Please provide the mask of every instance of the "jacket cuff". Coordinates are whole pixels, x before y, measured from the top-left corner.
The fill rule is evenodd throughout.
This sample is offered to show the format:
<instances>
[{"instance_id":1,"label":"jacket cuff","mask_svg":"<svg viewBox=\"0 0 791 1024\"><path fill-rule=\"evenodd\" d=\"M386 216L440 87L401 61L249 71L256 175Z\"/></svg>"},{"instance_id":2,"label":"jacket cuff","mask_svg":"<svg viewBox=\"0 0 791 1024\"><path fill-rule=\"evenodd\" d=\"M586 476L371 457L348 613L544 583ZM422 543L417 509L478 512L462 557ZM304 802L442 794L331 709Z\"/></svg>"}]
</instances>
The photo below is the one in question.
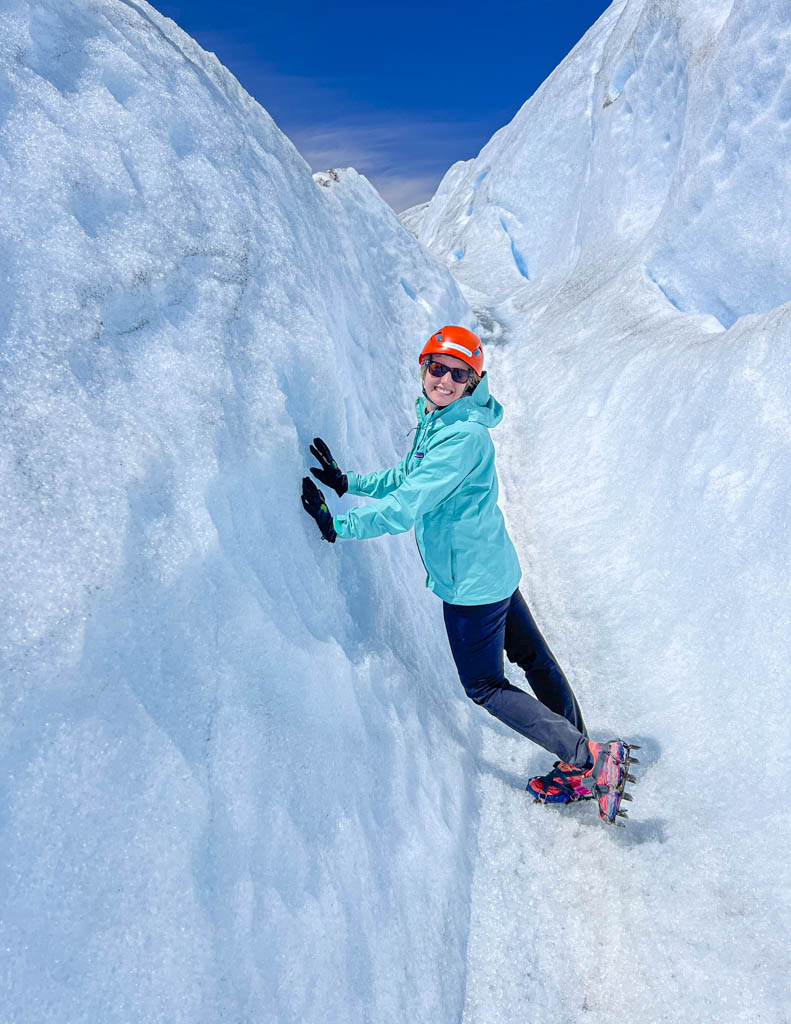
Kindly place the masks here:
<instances>
[{"instance_id":1,"label":"jacket cuff","mask_svg":"<svg viewBox=\"0 0 791 1024\"><path fill-rule=\"evenodd\" d=\"M341 539L352 539L355 535L352 531L350 522L348 516L344 515L342 516L333 516L333 524L337 537Z\"/></svg>"},{"instance_id":2,"label":"jacket cuff","mask_svg":"<svg viewBox=\"0 0 791 1024\"><path fill-rule=\"evenodd\" d=\"M358 475L352 472L347 471L346 475L347 479L347 493L357 495L363 493L358 490Z\"/></svg>"}]
</instances>

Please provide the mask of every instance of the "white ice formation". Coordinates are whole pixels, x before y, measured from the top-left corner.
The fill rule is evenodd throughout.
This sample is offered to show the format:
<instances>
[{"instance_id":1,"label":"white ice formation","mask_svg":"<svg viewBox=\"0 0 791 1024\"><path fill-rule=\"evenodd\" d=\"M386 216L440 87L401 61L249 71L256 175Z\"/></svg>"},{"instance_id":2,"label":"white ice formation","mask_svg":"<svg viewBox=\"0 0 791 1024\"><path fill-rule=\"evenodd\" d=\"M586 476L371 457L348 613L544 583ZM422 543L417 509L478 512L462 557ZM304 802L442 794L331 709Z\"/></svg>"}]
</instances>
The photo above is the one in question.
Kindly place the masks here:
<instances>
[{"instance_id":1,"label":"white ice formation","mask_svg":"<svg viewBox=\"0 0 791 1024\"><path fill-rule=\"evenodd\" d=\"M0 10L0 543L3 549L0 720L0 1016L12 1022L398 1024L610 1024L614 1014L637 1023L781 1024L790 1000L785 942L790 918L784 712L791 655L789 606L791 228L791 11L782 0L617 0L515 118L471 161L453 166L430 203L403 216L421 247L355 170L312 174L293 146L223 67L142 0L4 0ZM592 732L643 741L641 776L628 829L604 830L588 805L557 811L526 802L523 781L552 760L463 700L446 645L440 604L428 593L412 538L324 545L297 497L313 435L324 436L343 465L363 471L394 463L410 441L418 343L441 322L476 323L485 336L492 391L506 408L496 439L504 510L523 563L525 594L580 697Z\"/></svg>"},{"instance_id":2,"label":"white ice formation","mask_svg":"<svg viewBox=\"0 0 791 1024\"><path fill-rule=\"evenodd\" d=\"M321 434L347 466L366 472L399 459L414 419L416 343L440 322L472 319L451 276L415 242L366 181L352 170L314 178L292 145L222 66L146 3L117 0L5 0L0 9L0 241L2 616L0 971L4 1022L358 1021L363 1005L385 1021L397 1006L409 1019L438 1019L461 1000L475 818L468 719L452 674L437 601L425 590L412 537L378 545L325 545L300 505L312 436Z\"/></svg>"}]
</instances>

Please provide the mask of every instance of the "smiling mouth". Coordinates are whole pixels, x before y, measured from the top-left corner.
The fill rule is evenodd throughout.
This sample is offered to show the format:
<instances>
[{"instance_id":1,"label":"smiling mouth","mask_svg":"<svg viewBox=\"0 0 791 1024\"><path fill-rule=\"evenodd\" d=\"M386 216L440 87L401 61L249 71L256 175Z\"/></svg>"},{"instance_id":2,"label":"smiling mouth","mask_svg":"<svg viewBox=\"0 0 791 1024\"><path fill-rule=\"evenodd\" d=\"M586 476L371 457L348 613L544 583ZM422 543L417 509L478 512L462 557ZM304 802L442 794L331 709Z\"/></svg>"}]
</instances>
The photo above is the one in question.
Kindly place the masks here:
<instances>
[{"instance_id":1,"label":"smiling mouth","mask_svg":"<svg viewBox=\"0 0 791 1024\"><path fill-rule=\"evenodd\" d=\"M438 386L434 388L438 393L443 394L449 395L453 393L451 390L441 388L441 387Z\"/></svg>"}]
</instances>

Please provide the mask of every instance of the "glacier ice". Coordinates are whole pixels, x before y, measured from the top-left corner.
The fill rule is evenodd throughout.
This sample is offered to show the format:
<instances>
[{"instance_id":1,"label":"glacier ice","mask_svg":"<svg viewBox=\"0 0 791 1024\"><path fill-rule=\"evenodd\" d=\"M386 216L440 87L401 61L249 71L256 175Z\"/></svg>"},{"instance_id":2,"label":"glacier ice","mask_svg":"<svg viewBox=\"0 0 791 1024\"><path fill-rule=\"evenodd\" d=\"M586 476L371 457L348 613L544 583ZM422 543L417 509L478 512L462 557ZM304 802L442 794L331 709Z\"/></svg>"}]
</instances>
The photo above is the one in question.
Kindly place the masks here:
<instances>
[{"instance_id":1,"label":"glacier ice","mask_svg":"<svg viewBox=\"0 0 791 1024\"><path fill-rule=\"evenodd\" d=\"M453 167L426 208L410 212L409 228L451 268L488 331L491 383L507 412L498 441L498 462L506 515L523 563L526 594L579 695L590 728L602 736L625 734L644 746L630 824L621 836L602 838L585 806L562 813L525 808L515 786L524 771L524 745L505 734L484 731L484 754L493 767L484 777L469 942L464 1024L608 1020L754 1022L783 1020L789 998L787 958L778 938L789 926L788 816L784 804L785 697L791 653L788 584L791 556L787 523L791 494L791 287L789 135L783 96L791 58L791 13L786 3L713 3L615 2L520 112L473 160ZM502 214L530 265L530 281L519 278L501 224ZM547 757L531 753L531 770L546 771Z\"/></svg>"},{"instance_id":2,"label":"glacier ice","mask_svg":"<svg viewBox=\"0 0 791 1024\"><path fill-rule=\"evenodd\" d=\"M470 320L469 308L449 274L415 242L364 178L351 169L314 177L293 146L221 65L145 2L115 0L9 0L0 10L0 235L2 634L0 945L4 1021L290 1021L436 1019L461 1002L475 800L471 771L480 732L460 697L442 632L441 607L425 589L413 540L331 548L320 542L298 499L312 436L322 434L347 466L363 471L395 462L407 443L417 382L416 347L439 323Z\"/></svg>"},{"instance_id":3,"label":"glacier ice","mask_svg":"<svg viewBox=\"0 0 791 1024\"><path fill-rule=\"evenodd\" d=\"M142 0L5 0L0 16L0 285L2 604L0 947L5 1015L13 1021L255 1021L606 1022L614 1012L636 1021L780 1022L788 1004L788 818L783 801L788 642L789 391L789 12L781 0L617 0L523 109L475 158L452 166L431 202L401 218L437 258L422 249L354 169L311 173L292 145L223 67ZM440 322L475 322L484 333L493 390L507 411L497 441L502 504L525 571L525 591L597 734L623 732L644 745L632 821L623 833L602 830L586 805L559 812L526 803L522 784L547 758L461 700L437 602L427 592L411 538L323 546L297 500L311 437L322 434L345 465L363 471L392 464L407 447L416 382L414 345Z\"/></svg>"}]
</instances>

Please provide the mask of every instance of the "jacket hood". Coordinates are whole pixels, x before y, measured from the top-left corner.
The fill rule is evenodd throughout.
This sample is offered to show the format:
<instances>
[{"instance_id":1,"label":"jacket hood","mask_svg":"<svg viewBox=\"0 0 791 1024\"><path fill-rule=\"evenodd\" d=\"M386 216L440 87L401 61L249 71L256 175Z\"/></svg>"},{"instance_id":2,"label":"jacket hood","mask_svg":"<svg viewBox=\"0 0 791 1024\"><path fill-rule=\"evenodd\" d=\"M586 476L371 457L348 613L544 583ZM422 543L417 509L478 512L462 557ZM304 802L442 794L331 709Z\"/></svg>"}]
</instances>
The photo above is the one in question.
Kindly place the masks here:
<instances>
[{"instance_id":1,"label":"jacket hood","mask_svg":"<svg viewBox=\"0 0 791 1024\"><path fill-rule=\"evenodd\" d=\"M465 420L480 423L490 429L498 425L503 417L503 406L489 394L488 375L485 371L479 384L471 395L467 395L453 402L448 406L434 411L434 417L441 420L443 425ZM416 402L418 421L422 422L426 415L426 398L420 397Z\"/></svg>"}]
</instances>

